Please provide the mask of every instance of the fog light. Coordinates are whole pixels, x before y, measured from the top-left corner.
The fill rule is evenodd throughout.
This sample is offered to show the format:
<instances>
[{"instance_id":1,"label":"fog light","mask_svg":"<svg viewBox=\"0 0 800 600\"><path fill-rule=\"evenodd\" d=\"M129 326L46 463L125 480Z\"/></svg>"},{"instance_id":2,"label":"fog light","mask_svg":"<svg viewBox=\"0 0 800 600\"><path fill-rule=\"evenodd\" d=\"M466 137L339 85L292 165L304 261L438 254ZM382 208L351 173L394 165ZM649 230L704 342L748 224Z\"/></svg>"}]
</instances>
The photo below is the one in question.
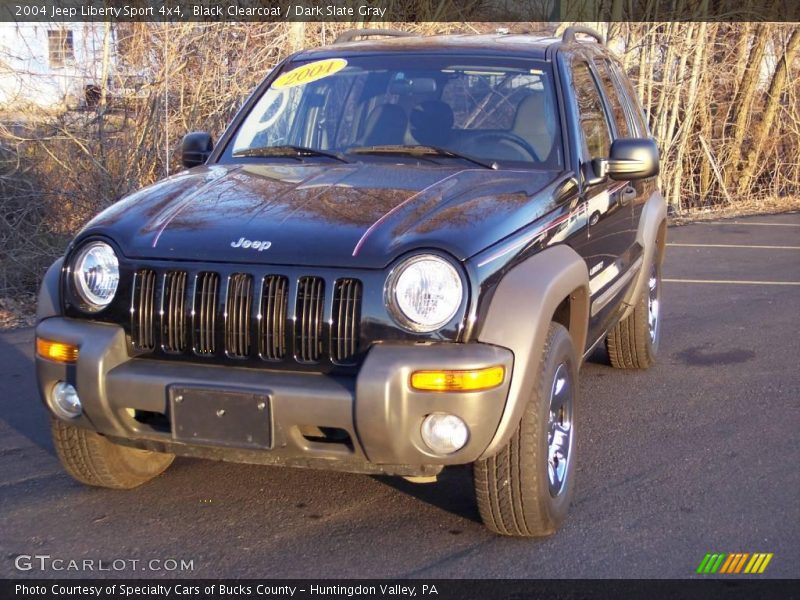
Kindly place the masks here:
<instances>
[{"instance_id":1,"label":"fog light","mask_svg":"<svg viewBox=\"0 0 800 600\"><path fill-rule=\"evenodd\" d=\"M58 416L68 419L71 419L80 416L82 412L82 407L76 388L70 384L65 382L58 382L54 387L51 394L51 407Z\"/></svg>"},{"instance_id":2,"label":"fog light","mask_svg":"<svg viewBox=\"0 0 800 600\"><path fill-rule=\"evenodd\" d=\"M426 445L437 454L450 454L464 447L468 440L469 434L468 428L462 419L454 415L443 413L434 413L424 418L421 428L421 435Z\"/></svg>"},{"instance_id":3,"label":"fog light","mask_svg":"<svg viewBox=\"0 0 800 600\"><path fill-rule=\"evenodd\" d=\"M68 363L72 363L76 362L79 354L79 350L77 346L66 343L37 338L36 343L37 354L41 357L57 362Z\"/></svg>"}]
</instances>

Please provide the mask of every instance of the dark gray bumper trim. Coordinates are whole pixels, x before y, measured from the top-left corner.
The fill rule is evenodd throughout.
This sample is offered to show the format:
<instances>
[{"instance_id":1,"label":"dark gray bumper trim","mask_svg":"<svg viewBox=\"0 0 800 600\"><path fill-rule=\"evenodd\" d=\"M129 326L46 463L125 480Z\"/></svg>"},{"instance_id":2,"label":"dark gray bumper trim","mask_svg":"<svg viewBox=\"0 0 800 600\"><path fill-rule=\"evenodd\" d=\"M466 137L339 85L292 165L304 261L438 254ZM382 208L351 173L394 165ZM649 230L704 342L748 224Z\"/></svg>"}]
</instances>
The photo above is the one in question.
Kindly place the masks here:
<instances>
[{"instance_id":1,"label":"dark gray bumper trim","mask_svg":"<svg viewBox=\"0 0 800 600\"><path fill-rule=\"evenodd\" d=\"M129 440L129 444L175 446L178 454L197 453L216 455L224 453L214 445L196 446L176 443L170 431L156 428L136 418L141 412L156 413L169 419L169 389L178 386L214 388L269 396L272 410L272 449L255 451L266 455L259 462L270 464L302 464L309 461L317 466L335 462L347 470L387 472L427 474L443 465L471 463L486 449L500 421L507 394L513 357L509 350L486 344L378 344L371 349L357 377L341 377L309 373L296 373L193 363L180 363L130 357L124 330L118 326L53 316L37 325L37 336L76 344L81 348L77 365L64 365L40 358L36 359L39 386L43 399L58 380L75 384L84 406L84 415L72 421L74 425L94 430L113 438ZM415 369L470 369L498 365L506 366L506 382L492 390L462 394L412 391L408 385L409 374ZM431 455L420 438L420 424L425 415L441 411L457 414L470 426L470 439L464 449L445 457ZM348 443L319 441L302 433L304 427L341 429L351 437ZM229 448L225 455L238 454Z\"/></svg>"}]
</instances>

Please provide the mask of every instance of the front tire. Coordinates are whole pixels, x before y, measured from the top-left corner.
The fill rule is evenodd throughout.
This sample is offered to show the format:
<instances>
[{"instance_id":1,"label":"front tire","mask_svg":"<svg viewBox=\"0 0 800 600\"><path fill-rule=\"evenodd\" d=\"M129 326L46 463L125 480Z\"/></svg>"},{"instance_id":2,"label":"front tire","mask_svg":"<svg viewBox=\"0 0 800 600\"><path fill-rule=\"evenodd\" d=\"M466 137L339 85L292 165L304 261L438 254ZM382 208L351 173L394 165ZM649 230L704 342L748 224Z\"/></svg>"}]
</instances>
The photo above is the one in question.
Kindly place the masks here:
<instances>
[{"instance_id":1,"label":"front tire","mask_svg":"<svg viewBox=\"0 0 800 600\"><path fill-rule=\"evenodd\" d=\"M484 524L495 533L512 536L538 537L553 535L565 518L574 492L574 473L575 451L574 428L575 408L578 392L577 372L578 360L570 334L561 324L551 323L539 367L536 388L532 390L517 430L506 445L496 455L474 463L474 482L479 511Z\"/></svg>"},{"instance_id":2,"label":"front tire","mask_svg":"<svg viewBox=\"0 0 800 600\"><path fill-rule=\"evenodd\" d=\"M87 485L117 489L129 489L134 488L154 478L166 470L174 459L174 455L132 448L115 444L100 434L70 425L58 419L51 418L51 431L54 445L61 463L66 471L76 480Z\"/></svg>"},{"instance_id":3,"label":"front tire","mask_svg":"<svg viewBox=\"0 0 800 600\"><path fill-rule=\"evenodd\" d=\"M648 280L631 314L616 324L606 337L606 348L610 363L614 368L625 369L647 369L655 363L661 336L661 264L654 262L649 273Z\"/></svg>"}]
</instances>

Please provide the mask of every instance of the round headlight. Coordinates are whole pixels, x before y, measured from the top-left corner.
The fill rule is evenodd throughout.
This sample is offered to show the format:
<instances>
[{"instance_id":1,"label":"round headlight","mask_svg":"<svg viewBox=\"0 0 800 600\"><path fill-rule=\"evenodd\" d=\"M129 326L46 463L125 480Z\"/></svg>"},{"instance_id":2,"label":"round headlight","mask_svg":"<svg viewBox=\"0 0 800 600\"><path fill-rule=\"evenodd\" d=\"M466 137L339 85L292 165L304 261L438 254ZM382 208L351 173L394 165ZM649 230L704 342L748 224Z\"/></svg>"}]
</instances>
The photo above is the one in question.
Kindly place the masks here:
<instances>
[{"instance_id":1,"label":"round headlight","mask_svg":"<svg viewBox=\"0 0 800 600\"><path fill-rule=\"evenodd\" d=\"M435 255L419 255L409 259L399 266L392 278L391 302L403 325L415 331L427 332L436 330L449 322L456 313L461 303L463 293L461 279L456 269L447 261Z\"/></svg>"},{"instance_id":2,"label":"round headlight","mask_svg":"<svg viewBox=\"0 0 800 600\"><path fill-rule=\"evenodd\" d=\"M91 310L100 310L109 304L113 299L119 285L119 264L114 250L106 243L97 241L88 244L80 250L73 264L73 276L76 292Z\"/></svg>"}]
</instances>

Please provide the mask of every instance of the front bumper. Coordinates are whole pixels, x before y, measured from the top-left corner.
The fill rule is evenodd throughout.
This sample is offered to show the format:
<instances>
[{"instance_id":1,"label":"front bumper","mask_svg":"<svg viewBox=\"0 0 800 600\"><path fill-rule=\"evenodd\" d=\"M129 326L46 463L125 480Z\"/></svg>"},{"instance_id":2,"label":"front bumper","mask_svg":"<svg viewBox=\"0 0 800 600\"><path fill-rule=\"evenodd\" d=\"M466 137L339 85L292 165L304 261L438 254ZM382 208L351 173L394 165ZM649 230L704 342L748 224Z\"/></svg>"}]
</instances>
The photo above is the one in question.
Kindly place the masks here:
<instances>
[{"instance_id":1,"label":"front bumper","mask_svg":"<svg viewBox=\"0 0 800 600\"><path fill-rule=\"evenodd\" d=\"M53 316L38 323L36 336L79 346L78 362L69 366L36 356L39 391L45 400L58 380L76 386L83 406L83 414L69 423L99 432L122 444L185 455L236 461L406 475L431 475L446 465L472 463L487 449L496 431L505 407L514 358L510 350L492 345L443 343L429 344L383 343L372 346L356 377L334 376L311 373L294 373L196 363L189 364L130 357L125 331L119 326ZM257 450L241 445L206 440L195 445L177 438L171 422L170 407L177 389L200 388L249 393L269 399L271 428L268 445ZM410 389L408 382L412 371L430 369L475 369L502 364L507 372L503 384L490 390L464 393L421 392ZM446 456L433 454L422 441L420 428L423 417L436 411L458 415L470 428L469 440L461 450ZM329 439L316 433L338 432ZM225 395L221 393L219 409L224 409Z\"/></svg>"}]
</instances>

